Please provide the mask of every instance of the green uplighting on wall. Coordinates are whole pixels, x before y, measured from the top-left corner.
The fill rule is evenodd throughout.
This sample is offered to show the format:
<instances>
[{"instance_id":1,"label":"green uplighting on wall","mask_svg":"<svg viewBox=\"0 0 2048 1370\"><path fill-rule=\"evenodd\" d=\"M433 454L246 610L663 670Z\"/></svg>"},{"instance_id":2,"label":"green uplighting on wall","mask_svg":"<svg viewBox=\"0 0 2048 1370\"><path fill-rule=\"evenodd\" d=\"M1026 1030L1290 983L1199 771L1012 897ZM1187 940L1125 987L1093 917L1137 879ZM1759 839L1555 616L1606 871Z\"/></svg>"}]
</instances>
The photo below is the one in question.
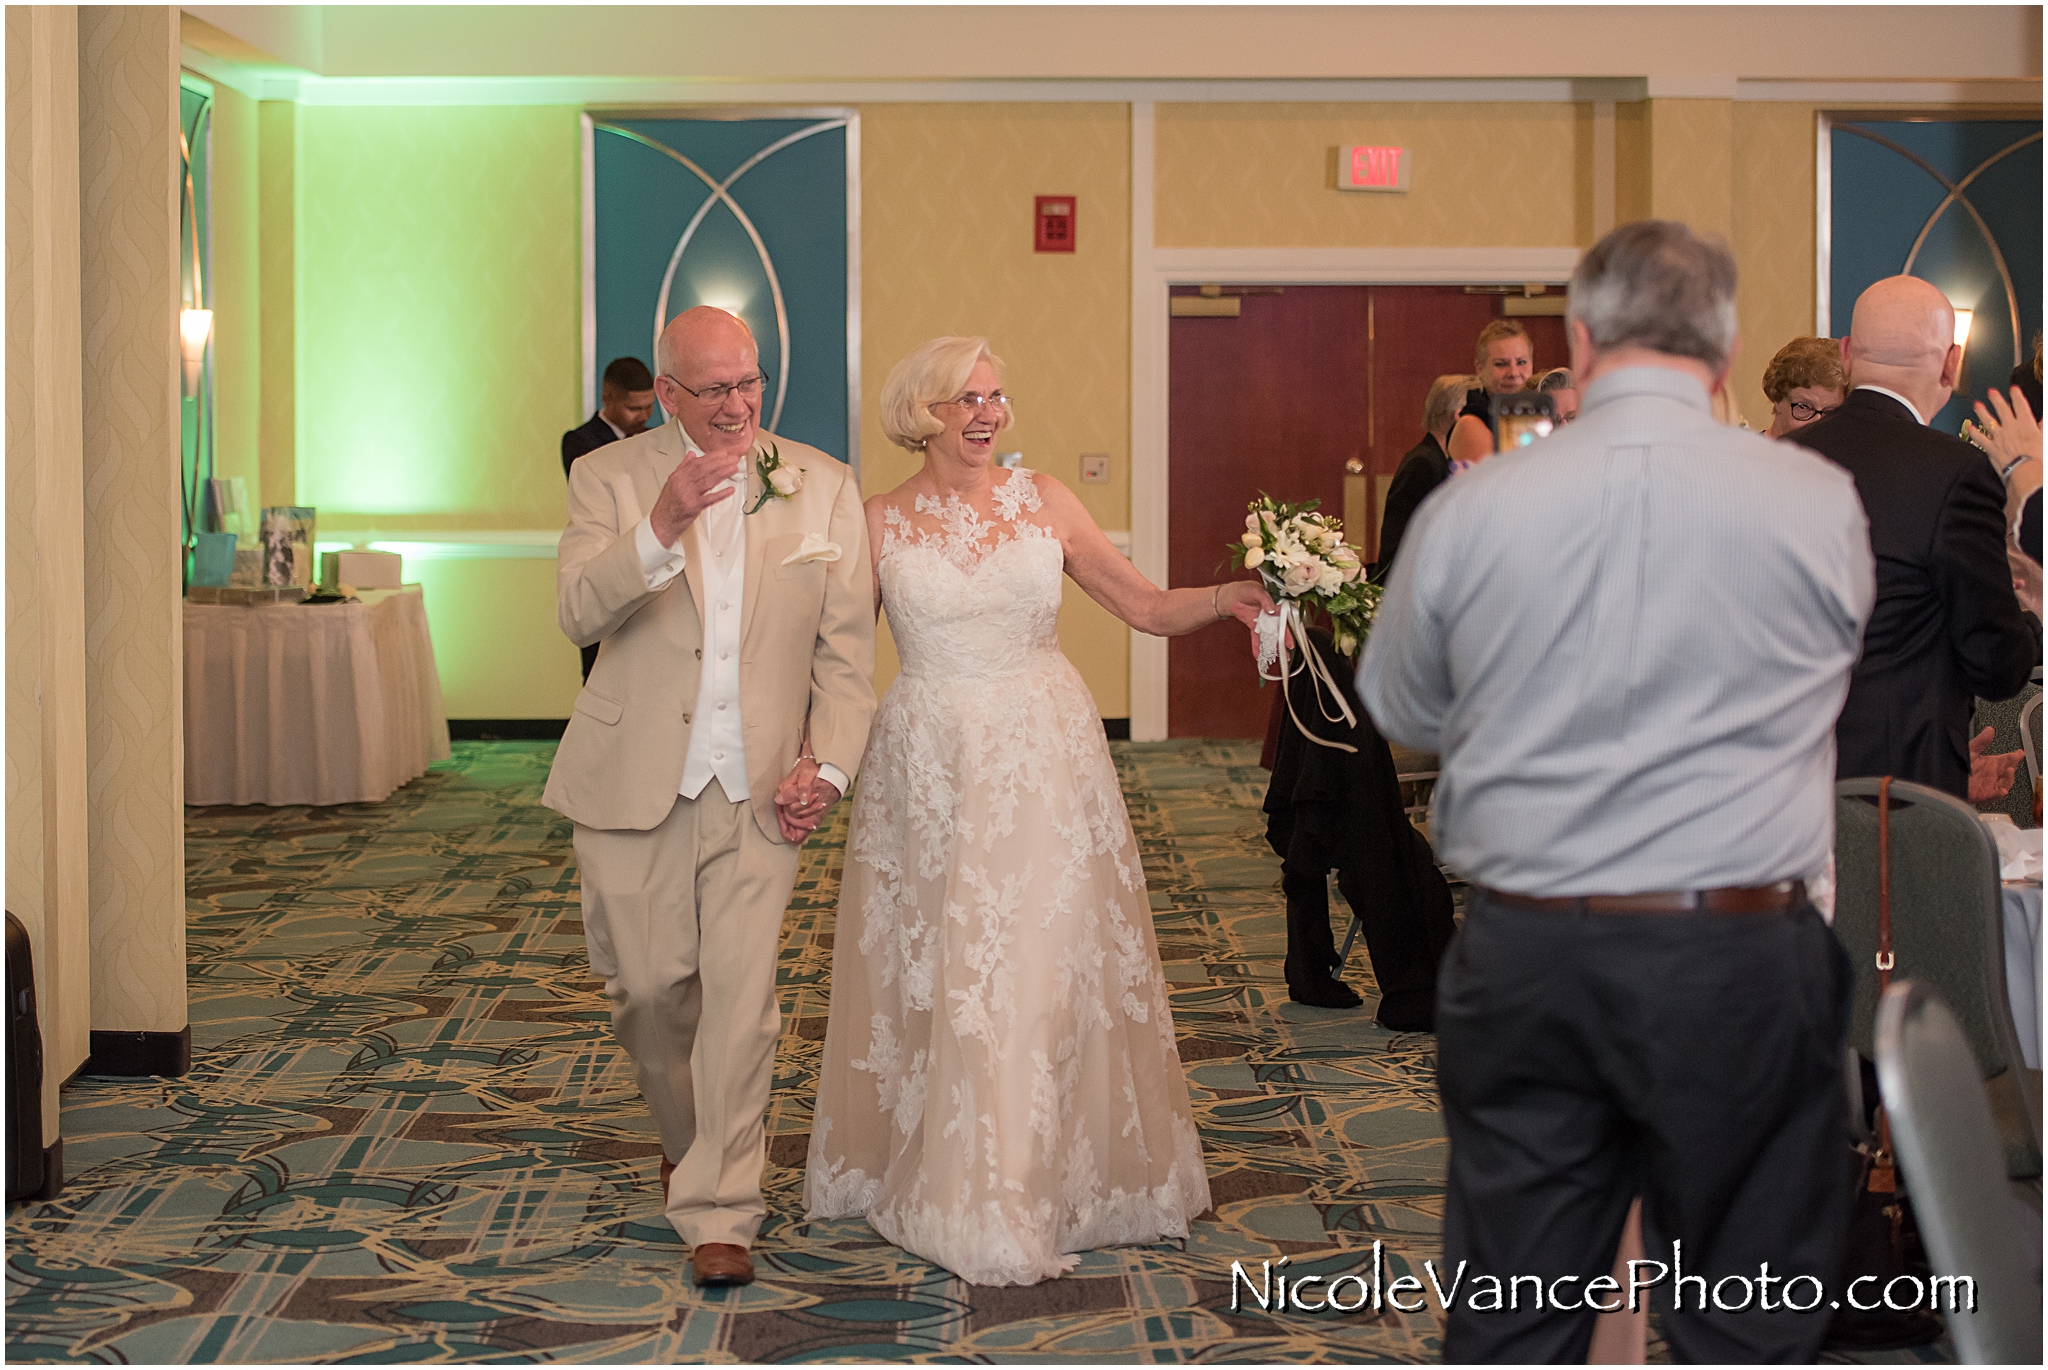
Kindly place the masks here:
<instances>
[{"instance_id":1,"label":"green uplighting on wall","mask_svg":"<svg viewBox=\"0 0 2048 1370\"><path fill-rule=\"evenodd\" d=\"M296 501L335 513L461 516L470 512L558 509L562 477L557 448L561 432L588 417L580 413L580 132L575 108L304 107L298 111L296 302L297 362Z\"/></svg>"}]
</instances>

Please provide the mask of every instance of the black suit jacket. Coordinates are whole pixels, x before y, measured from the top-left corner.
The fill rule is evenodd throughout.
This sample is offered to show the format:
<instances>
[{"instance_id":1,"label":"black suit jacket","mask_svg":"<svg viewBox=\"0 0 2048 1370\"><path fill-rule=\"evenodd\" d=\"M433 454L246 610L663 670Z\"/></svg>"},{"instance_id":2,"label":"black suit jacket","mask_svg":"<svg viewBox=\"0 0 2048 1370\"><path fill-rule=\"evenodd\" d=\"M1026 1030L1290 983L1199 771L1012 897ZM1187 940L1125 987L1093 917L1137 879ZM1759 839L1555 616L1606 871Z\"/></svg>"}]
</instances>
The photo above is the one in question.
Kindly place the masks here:
<instances>
[{"instance_id":1,"label":"black suit jacket","mask_svg":"<svg viewBox=\"0 0 2048 1370\"><path fill-rule=\"evenodd\" d=\"M566 477L576 459L618 439L617 435L601 414L595 414L585 424L565 432L561 440L561 454Z\"/></svg>"},{"instance_id":2,"label":"black suit jacket","mask_svg":"<svg viewBox=\"0 0 2048 1370\"><path fill-rule=\"evenodd\" d=\"M1378 558L1372 575L1375 581L1384 581L1404 536L1407 525L1423 499L1449 478L1449 458L1433 435L1426 434L1420 442L1406 453L1389 486L1381 525Z\"/></svg>"},{"instance_id":3,"label":"black suit jacket","mask_svg":"<svg viewBox=\"0 0 2048 1370\"><path fill-rule=\"evenodd\" d=\"M1965 441L1917 423L1904 404L1871 390L1856 390L1835 413L1797 432L1794 440L1845 467L1852 474L1867 517L1876 567L1876 600L1837 730L1837 776L1895 775L1966 799L1972 696L1999 701L2020 692L2040 658L2039 624L2019 607L2004 554L2003 489L1985 457Z\"/></svg>"}]
</instances>

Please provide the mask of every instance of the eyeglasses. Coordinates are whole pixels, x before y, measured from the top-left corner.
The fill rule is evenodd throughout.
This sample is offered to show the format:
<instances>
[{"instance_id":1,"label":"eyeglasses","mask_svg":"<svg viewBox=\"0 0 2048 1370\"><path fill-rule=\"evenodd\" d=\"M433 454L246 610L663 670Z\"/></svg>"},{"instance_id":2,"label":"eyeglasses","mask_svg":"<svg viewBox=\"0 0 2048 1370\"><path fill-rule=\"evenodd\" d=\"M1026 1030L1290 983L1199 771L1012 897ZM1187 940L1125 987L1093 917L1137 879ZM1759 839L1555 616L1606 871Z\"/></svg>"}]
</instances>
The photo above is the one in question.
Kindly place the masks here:
<instances>
[{"instance_id":1,"label":"eyeglasses","mask_svg":"<svg viewBox=\"0 0 2048 1370\"><path fill-rule=\"evenodd\" d=\"M1839 406L1832 408L1819 408L1798 400L1791 400L1790 405L1791 415L1800 422L1807 423L1834 412Z\"/></svg>"},{"instance_id":2,"label":"eyeglasses","mask_svg":"<svg viewBox=\"0 0 2048 1370\"><path fill-rule=\"evenodd\" d=\"M993 410L999 413L1009 410L1011 401L1003 392L997 391L985 396L977 392L967 392L950 400L935 402L928 407L935 408L941 405L957 405L974 412Z\"/></svg>"},{"instance_id":3,"label":"eyeglasses","mask_svg":"<svg viewBox=\"0 0 2048 1370\"><path fill-rule=\"evenodd\" d=\"M699 390L690 388L672 375L664 374L676 386L696 398L714 407L722 405L728 396L736 392L750 399L761 394L770 378L764 370L753 376L737 382L711 385Z\"/></svg>"}]
</instances>

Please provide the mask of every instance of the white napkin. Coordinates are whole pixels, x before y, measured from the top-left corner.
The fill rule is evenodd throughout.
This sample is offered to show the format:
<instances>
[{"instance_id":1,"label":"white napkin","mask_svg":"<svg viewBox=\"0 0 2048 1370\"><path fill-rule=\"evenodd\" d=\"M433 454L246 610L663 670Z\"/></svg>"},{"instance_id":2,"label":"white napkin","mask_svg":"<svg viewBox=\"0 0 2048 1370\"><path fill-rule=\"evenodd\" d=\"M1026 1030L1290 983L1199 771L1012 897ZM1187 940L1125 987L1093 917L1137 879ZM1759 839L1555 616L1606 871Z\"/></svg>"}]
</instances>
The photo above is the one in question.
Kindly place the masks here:
<instances>
[{"instance_id":1,"label":"white napkin","mask_svg":"<svg viewBox=\"0 0 2048 1370\"><path fill-rule=\"evenodd\" d=\"M1979 817L1989 830L1998 848L2001 880L2041 880L2043 873L2042 831L2038 829L2019 829L2007 814L1984 814Z\"/></svg>"},{"instance_id":2,"label":"white napkin","mask_svg":"<svg viewBox=\"0 0 2048 1370\"><path fill-rule=\"evenodd\" d=\"M806 533L799 547L782 561L779 565L788 566L815 561L829 563L836 563L843 556L840 545L825 538L820 534L814 531Z\"/></svg>"}]
</instances>

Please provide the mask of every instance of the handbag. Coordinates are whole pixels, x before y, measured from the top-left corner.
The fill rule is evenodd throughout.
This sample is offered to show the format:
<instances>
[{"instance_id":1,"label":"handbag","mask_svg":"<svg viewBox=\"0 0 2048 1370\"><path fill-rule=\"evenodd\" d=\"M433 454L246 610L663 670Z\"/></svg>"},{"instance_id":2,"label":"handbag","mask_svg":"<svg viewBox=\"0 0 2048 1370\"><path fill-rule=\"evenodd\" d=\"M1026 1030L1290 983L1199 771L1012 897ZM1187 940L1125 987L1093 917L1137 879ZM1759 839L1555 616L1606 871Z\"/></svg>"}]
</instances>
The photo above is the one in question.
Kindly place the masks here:
<instances>
[{"instance_id":1,"label":"handbag","mask_svg":"<svg viewBox=\"0 0 2048 1370\"><path fill-rule=\"evenodd\" d=\"M1897 1276L1913 1275L1924 1284L1933 1275L1893 1155L1888 1119L1880 1099L1872 1120L1872 1141L1853 1142L1849 1159L1854 1184L1841 1287L1869 1276L1858 1288L1882 1290ZM1923 1307L1900 1312L1882 1305L1872 1309L1854 1309L1845 1298L1831 1318L1823 1347L1830 1349L1868 1351L1901 1349L1933 1343L1945 1329L1939 1313ZM1876 965L1880 999L1889 985L1896 958L1892 954L1889 831L1889 793L1892 777L1880 778L1878 796L1878 889ZM1875 1074L1866 1068L1866 1097L1877 1097Z\"/></svg>"}]
</instances>

